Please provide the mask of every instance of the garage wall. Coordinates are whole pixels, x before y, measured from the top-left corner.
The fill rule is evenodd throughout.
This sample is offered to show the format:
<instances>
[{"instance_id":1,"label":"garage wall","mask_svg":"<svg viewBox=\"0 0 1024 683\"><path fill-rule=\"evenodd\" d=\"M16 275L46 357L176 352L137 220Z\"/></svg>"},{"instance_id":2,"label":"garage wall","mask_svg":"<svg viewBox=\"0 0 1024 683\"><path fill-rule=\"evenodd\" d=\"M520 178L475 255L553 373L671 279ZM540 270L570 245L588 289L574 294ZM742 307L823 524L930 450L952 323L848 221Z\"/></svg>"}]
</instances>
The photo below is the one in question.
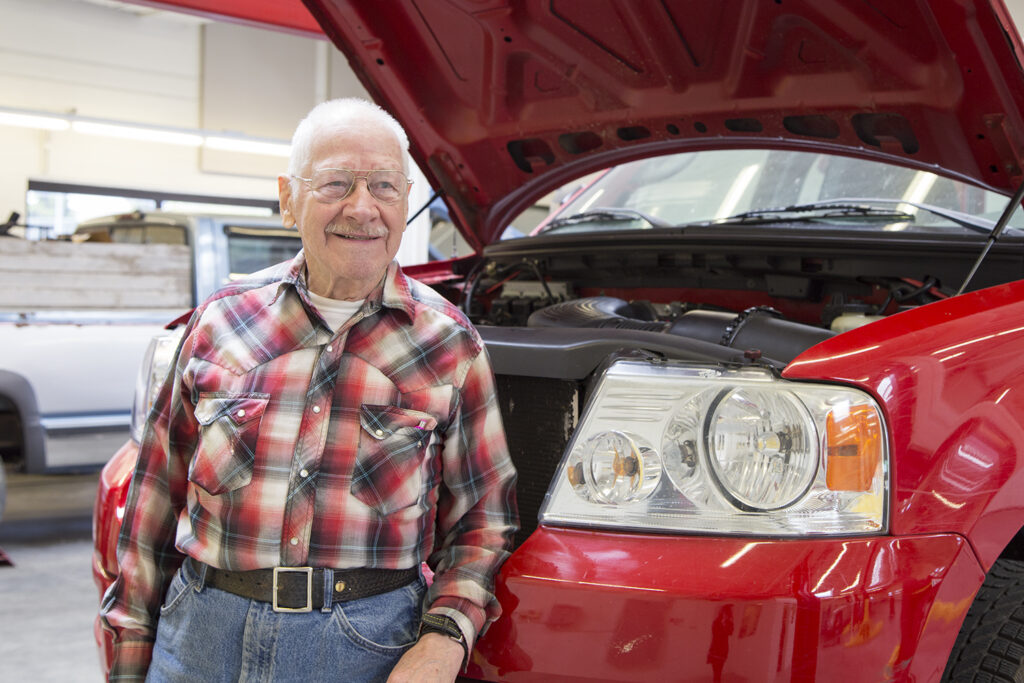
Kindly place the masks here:
<instances>
[{"instance_id":1,"label":"garage wall","mask_svg":"<svg viewBox=\"0 0 1024 683\"><path fill-rule=\"evenodd\" d=\"M295 125L316 102L318 85L324 81L326 74L318 65L329 46L323 41L315 41L283 33L225 23L209 23L202 28L202 70L200 82L200 126L205 129L248 133L253 136L281 139L289 138ZM200 148L200 168L207 172L273 175L280 171L283 160L247 154L253 163L247 171L241 154Z\"/></svg>"},{"instance_id":2,"label":"garage wall","mask_svg":"<svg viewBox=\"0 0 1024 683\"><path fill-rule=\"evenodd\" d=\"M211 22L187 15L97 0L0 0L0 106L194 129L220 130L261 138L288 140L297 121L316 103L332 97L366 95L344 60L328 42L228 23ZM274 199L277 194L276 177L288 163L284 158L91 136L71 131L51 132L0 126L0 223L13 210L25 215L24 202L28 179L189 193ZM426 218L417 230L408 231L399 258L406 263L426 248ZM428 196L427 184L419 177L409 204L415 207Z\"/></svg>"},{"instance_id":3,"label":"garage wall","mask_svg":"<svg viewBox=\"0 0 1024 683\"><path fill-rule=\"evenodd\" d=\"M174 21L120 11L73 0L0 0L0 105L172 126L197 127L199 119L200 24L184 18ZM209 187L198 173L195 149L82 135L74 132L44 132L0 126L0 144L5 162L0 166L0 213L22 209L27 178L102 185L120 185L129 178L132 186L161 189L173 181L177 189L224 194L236 192L248 196L265 195L264 183L213 178Z\"/></svg>"}]
</instances>

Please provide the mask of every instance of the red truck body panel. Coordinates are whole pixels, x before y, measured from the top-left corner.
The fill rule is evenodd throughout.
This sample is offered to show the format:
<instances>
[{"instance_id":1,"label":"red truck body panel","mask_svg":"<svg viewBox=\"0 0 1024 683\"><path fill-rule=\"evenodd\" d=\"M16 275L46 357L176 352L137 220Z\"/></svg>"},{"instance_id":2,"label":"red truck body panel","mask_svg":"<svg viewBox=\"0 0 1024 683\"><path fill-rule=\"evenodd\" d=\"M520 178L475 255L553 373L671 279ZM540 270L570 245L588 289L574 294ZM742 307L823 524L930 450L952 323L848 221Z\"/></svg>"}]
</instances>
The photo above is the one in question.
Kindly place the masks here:
<instances>
[{"instance_id":1,"label":"red truck body panel","mask_svg":"<svg viewBox=\"0 0 1024 683\"><path fill-rule=\"evenodd\" d=\"M890 530L895 536L955 532L967 538L986 571L1020 528L1024 513L1024 476L1020 452L1024 439L1020 419L1024 406L1024 280L1007 285L974 292L900 314L834 338L811 348L788 366L783 375L790 379L833 381L856 385L871 392L884 408L891 435L893 497Z\"/></svg>"},{"instance_id":2,"label":"red truck body panel","mask_svg":"<svg viewBox=\"0 0 1024 683\"><path fill-rule=\"evenodd\" d=\"M958 627L984 575L963 539L953 534L892 538L789 540L646 536L541 528L505 563L497 590L505 612L478 644L468 673L493 681L751 681L934 680L941 674Z\"/></svg>"}]
</instances>

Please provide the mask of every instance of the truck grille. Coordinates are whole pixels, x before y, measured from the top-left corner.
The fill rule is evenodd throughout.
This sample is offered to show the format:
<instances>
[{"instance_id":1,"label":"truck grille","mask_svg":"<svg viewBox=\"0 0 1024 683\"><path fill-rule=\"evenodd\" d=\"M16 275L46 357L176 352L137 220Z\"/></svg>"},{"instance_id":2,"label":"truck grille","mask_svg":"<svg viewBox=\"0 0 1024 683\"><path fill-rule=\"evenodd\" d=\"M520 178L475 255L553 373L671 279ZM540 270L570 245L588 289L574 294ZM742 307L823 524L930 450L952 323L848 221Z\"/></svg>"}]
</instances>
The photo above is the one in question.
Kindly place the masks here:
<instances>
[{"instance_id":1,"label":"truck grille","mask_svg":"<svg viewBox=\"0 0 1024 683\"><path fill-rule=\"evenodd\" d=\"M507 375L496 375L499 402L511 456L518 472L517 493L521 528L515 539L516 548L536 529L539 510L549 485L578 421L580 387L576 381Z\"/></svg>"}]
</instances>

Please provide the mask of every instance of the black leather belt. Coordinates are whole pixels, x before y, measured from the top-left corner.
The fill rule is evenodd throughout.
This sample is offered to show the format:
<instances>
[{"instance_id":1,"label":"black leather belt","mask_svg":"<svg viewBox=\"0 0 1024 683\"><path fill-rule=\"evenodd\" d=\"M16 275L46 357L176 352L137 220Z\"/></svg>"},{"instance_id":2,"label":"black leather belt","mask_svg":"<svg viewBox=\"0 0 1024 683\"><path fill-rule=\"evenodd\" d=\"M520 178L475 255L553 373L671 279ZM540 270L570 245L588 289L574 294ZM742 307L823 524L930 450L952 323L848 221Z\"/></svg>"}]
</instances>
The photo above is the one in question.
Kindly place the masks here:
<instances>
[{"instance_id":1,"label":"black leather belt","mask_svg":"<svg viewBox=\"0 0 1024 683\"><path fill-rule=\"evenodd\" d=\"M226 571L207 565L204 584L247 598L271 603L276 612L306 612L322 608L324 604L324 593L325 569L310 567L283 567L246 571ZM345 602L391 591L412 583L419 575L419 568L396 570L361 568L332 570L331 602ZM197 574L201 574L201 564L189 558Z\"/></svg>"}]
</instances>

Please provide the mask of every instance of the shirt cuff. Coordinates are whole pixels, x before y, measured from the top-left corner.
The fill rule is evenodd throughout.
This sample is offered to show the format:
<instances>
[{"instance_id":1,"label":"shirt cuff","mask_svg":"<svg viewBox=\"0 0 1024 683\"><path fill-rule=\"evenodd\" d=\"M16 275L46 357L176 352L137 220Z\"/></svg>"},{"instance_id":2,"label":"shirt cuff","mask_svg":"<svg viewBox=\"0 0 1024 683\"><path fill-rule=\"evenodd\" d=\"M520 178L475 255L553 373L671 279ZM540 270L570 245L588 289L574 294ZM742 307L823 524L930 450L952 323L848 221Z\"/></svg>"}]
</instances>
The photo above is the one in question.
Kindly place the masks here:
<instances>
[{"instance_id":1,"label":"shirt cuff","mask_svg":"<svg viewBox=\"0 0 1024 683\"><path fill-rule=\"evenodd\" d=\"M454 608L442 606L437 604L444 601L438 601L428 610L430 613L439 614L452 618L458 625L465 639L468 654L472 652L478 632L472 620L462 612Z\"/></svg>"},{"instance_id":2,"label":"shirt cuff","mask_svg":"<svg viewBox=\"0 0 1024 683\"><path fill-rule=\"evenodd\" d=\"M133 640L116 643L114 647L113 659L107 681L113 682L130 681L144 681L152 658L153 641L143 641Z\"/></svg>"}]
</instances>

